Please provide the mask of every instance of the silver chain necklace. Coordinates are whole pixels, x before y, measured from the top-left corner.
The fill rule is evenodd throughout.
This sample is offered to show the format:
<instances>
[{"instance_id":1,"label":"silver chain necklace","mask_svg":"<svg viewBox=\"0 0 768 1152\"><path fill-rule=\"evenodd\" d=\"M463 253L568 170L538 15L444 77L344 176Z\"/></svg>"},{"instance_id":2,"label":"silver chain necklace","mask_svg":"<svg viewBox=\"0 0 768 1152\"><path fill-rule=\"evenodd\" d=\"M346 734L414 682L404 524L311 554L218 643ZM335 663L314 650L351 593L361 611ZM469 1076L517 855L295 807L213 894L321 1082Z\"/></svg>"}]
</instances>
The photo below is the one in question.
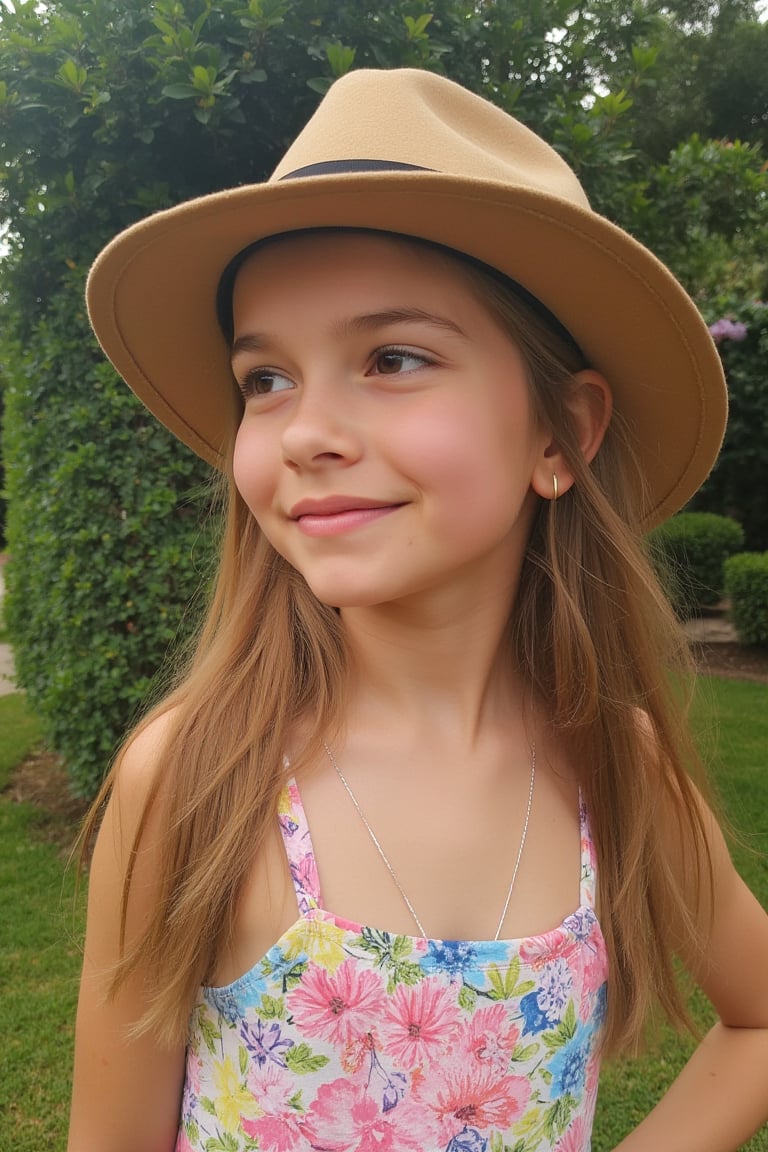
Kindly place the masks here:
<instances>
[{"instance_id":1,"label":"silver chain necklace","mask_svg":"<svg viewBox=\"0 0 768 1152\"><path fill-rule=\"evenodd\" d=\"M427 939L427 934L413 906L352 790L340 768L330 747L323 741L323 746L328 757L388 871L420 932L422 938ZM506 916L517 876L526 840L531 812L534 790L536 766L536 746L534 741L531 745L531 762L530 781L523 830L510 883L497 929L493 939L498 942Z\"/></svg>"}]
</instances>

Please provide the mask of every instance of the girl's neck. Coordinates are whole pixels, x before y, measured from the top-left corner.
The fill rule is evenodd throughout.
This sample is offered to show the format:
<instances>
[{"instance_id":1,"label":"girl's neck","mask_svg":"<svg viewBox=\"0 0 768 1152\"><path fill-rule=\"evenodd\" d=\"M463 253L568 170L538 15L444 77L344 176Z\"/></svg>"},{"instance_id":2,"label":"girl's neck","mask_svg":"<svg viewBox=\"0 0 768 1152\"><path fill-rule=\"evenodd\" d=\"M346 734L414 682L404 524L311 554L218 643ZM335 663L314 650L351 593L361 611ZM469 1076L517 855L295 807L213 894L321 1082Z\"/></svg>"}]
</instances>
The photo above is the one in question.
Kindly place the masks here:
<instances>
[{"instance_id":1,"label":"girl's neck","mask_svg":"<svg viewBox=\"0 0 768 1152\"><path fill-rule=\"evenodd\" d=\"M398 604L342 610L349 655L347 722L378 728L393 724L402 732L421 733L427 738L439 732L441 741L454 741L471 748L487 726L493 727L512 710L519 713L522 700L522 683L502 642L509 613L509 598L507 594L475 599L460 612L453 603L431 603L425 612L423 605Z\"/></svg>"}]
</instances>

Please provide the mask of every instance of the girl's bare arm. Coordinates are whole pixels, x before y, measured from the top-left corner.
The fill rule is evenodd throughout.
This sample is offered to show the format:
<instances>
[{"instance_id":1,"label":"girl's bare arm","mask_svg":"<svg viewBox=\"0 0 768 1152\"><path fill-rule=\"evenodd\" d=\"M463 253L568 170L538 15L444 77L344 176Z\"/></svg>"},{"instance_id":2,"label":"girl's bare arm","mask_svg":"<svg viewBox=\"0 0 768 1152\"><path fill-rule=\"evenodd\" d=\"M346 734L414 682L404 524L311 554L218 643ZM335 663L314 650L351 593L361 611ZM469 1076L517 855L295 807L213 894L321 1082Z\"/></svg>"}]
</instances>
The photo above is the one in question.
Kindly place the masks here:
<instances>
[{"instance_id":1,"label":"girl's bare arm","mask_svg":"<svg viewBox=\"0 0 768 1152\"><path fill-rule=\"evenodd\" d=\"M163 716L149 726L126 751L97 841L90 872L87 926L82 977L77 1015L74 1080L68 1152L173 1152L178 1127L184 1070L184 1046L164 1047L148 1034L135 1041L128 1037L129 1028L143 1015L146 1003L142 972L135 973L112 999L108 995L111 974L118 959L122 886L131 844L154 773L166 720ZM129 902L126 939L128 944L138 936L152 906L157 872L158 830L151 816L136 864Z\"/></svg>"},{"instance_id":2,"label":"girl's bare arm","mask_svg":"<svg viewBox=\"0 0 768 1152\"><path fill-rule=\"evenodd\" d=\"M616 1152L734 1152L768 1119L768 915L736 873L720 830L711 819L709 839L715 872L714 915L704 957L689 960L690 969L718 1013L719 1021L708 1034L671 1087L647 1118L617 1146Z\"/></svg>"}]
</instances>

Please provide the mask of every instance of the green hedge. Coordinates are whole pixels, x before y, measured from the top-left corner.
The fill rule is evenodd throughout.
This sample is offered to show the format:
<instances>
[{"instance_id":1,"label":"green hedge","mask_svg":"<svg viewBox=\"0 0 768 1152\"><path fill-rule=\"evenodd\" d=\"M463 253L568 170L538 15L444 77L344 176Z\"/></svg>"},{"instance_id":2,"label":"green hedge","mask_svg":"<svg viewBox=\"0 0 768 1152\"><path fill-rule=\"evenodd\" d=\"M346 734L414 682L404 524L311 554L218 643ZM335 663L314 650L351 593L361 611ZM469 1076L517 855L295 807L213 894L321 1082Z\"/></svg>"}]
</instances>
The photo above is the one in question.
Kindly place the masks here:
<instances>
[{"instance_id":1,"label":"green hedge","mask_svg":"<svg viewBox=\"0 0 768 1152\"><path fill-rule=\"evenodd\" d=\"M768 474L768 338L768 305L758 301L731 305L711 313L713 320L725 316L745 328L743 339L721 338L718 345L728 384L729 400L729 418L721 453L710 475L689 505L691 511L707 511L735 518L744 527L745 547L751 551L761 551L768 548L768 487L758 479Z\"/></svg>"},{"instance_id":2,"label":"green hedge","mask_svg":"<svg viewBox=\"0 0 768 1152\"><path fill-rule=\"evenodd\" d=\"M9 552L5 617L15 648L17 678L42 721L47 739L66 759L75 793L92 795L125 727L144 698L172 643L195 621L185 607L205 579L209 566L209 531L205 524L207 468L150 418L100 354L89 332L82 296L82 275L72 270L69 292L58 295L29 341L4 357L5 419Z\"/></svg>"},{"instance_id":3,"label":"green hedge","mask_svg":"<svg viewBox=\"0 0 768 1152\"><path fill-rule=\"evenodd\" d=\"M733 520L713 513L684 511L650 532L649 541L655 563L678 614L684 619L694 615L700 608L717 604L724 594L724 561L744 547L744 534L740 525Z\"/></svg>"},{"instance_id":4,"label":"green hedge","mask_svg":"<svg viewBox=\"0 0 768 1152\"><path fill-rule=\"evenodd\" d=\"M768 645L768 552L762 553L743 553L729 558L725 564L725 588L731 604L731 617L742 642L751 645Z\"/></svg>"}]
</instances>

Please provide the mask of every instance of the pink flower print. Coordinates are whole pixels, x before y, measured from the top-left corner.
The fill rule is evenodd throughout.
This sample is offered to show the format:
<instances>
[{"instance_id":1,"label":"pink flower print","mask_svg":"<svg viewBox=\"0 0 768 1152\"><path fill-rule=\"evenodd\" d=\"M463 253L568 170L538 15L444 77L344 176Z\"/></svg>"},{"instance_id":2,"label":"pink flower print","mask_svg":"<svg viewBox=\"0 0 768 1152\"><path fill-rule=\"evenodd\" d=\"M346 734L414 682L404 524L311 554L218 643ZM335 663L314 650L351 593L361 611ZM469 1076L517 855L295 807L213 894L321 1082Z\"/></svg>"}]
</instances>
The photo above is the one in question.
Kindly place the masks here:
<instances>
[{"instance_id":1,"label":"pink flower print","mask_svg":"<svg viewBox=\"0 0 768 1152\"><path fill-rule=\"evenodd\" d=\"M178 1133L176 1142L174 1152L196 1152L191 1143L183 1126L182 1126Z\"/></svg>"},{"instance_id":2,"label":"pink flower print","mask_svg":"<svg viewBox=\"0 0 768 1152\"><path fill-rule=\"evenodd\" d=\"M194 1095L199 1097L201 1094L201 1072L203 1063L199 1056L190 1052L187 1064L187 1082Z\"/></svg>"},{"instance_id":3,"label":"pink flower print","mask_svg":"<svg viewBox=\"0 0 768 1152\"><path fill-rule=\"evenodd\" d=\"M503 1074L508 1067L510 1059L519 1038L519 1029L510 1022L506 1008L502 1003L477 1009L467 1027L464 1038L467 1053L479 1061L486 1063L497 1072Z\"/></svg>"},{"instance_id":4,"label":"pink flower print","mask_svg":"<svg viewBox=\"0 0 768 1152\"><path fill-rule=\"evenodd\" d=\"M285 1069L272 1063L255 1065L248 1074L247 1084L255 1099L265 1114L257 1119L241 1119L243 1132L259 1141L259 1147L267 1152L309 1152L309 1146L301 1132L301 1114L289 1106L289 1100L296 1090L295 1080Z\"/></svg>"},{"instance_id":5,"label":"pink flower print","mask_svg":"<svg viewBox=\"0 0 768 1152\"><path fill-rule=\"evenodd\" d=\"M572 936L565 927L561 926L541 935L529 937L521 942L520 949L521 960L532 967L537 972L547 963L560 956L567 958L574 949L574 942Z\"/></svg>"},{"instance_id":6,"label":"pink flower print","mask_svg":"<svg viewBox=\"0 0 768 1152\"><path fill-rule=\"evenodd\" d=\"M582 986L583 998L585 1002L591 999L591 994L596 993L608 978L608 964L606 948L603 939L599 934L595 934L589 943L582 947L581 952L583 967L583 982Z\"/></svg>"},{"instance_id":7,"label":"pink flower print","mask_svg":"<svg viewBox=\"0 0 768 1152\"><path fill-rule=\"evenodd\" d=\"M258 1140L258 1148L264 1152L311 1152L311 1147L301 1132L298 1114L279 1116L266 1116L252 1121L242 1120L243 1131L249 1136Z\"/></svg>"},{"instance_id":8,"label":"pink flower print","mask_svg":"<svg viewBox=\"0 0 768 1152\"><path fill-rule=\"evenodd\" d=\"M384 1051L405 1068L413 1068L438 1056L445 1048L459 1024L460 1014L454 998L439 978L429 977L412 986L400 984L388 1001L381 1035Z\"/></svg>"},{"instance_id":9,"label":"pink flower print","mask_svg":"<svg viewBox=\"0 0 768 1152\"><path fill-rule=\"evenodd\" d=\"M375 1099L366 1093L365 1085L340 1079L328 1084L321 1085L304 1121L303 1130L311 1146L324 1152L345 1152L353 1149L357 1152L398 1152L402 1150L420 1150L424 1148L424 1137L413 1117L406 1115L403 1107L395 1107L385 1113L381 1110Z\"/></svg>"},{"instance_id":10,"label":"pink flower print","mask_svg":"<svg viewBox=\"0 0 768 1152\"><path fill-rule=\"evenodd\" d=\"M593 1052L588 1060L586 1069L585 1080L585 1098L586 1106L589 1111L594 1112L596 1104L599 1086L600 1066L599 1054Z\"/></svg>"},{"instance_id":11,"label":"pink flower print","mask_svg":"<svg viewBox=\"0 0 768 1152\"><path fill-rule=\"evenodd\" d=\"M251 1066L246 1078L248 1087L262 1110L270 1115L285 1111L288 1106L288 1101L296 1090L295 1079L285 1068L270 1062L262 1064L256 1063Z\"/></svg>"},{"instance_id":12,"label":"pink flower print","mask_svg":"<svg viewBox=\"0 0 768 1152\"><path fill-rule=\"evenodd\" d=\"M305 914L314 903L319 887L319 877L313 852L309 852L290 864L290 870L296 885L301 893L299 901L301 913Z\"/></svg>"},{"instance_id":13,"label":"pink flower print","mask_svg":"<svg viewBox=\"0 0 768 1152\"><path fill-rule=\"evenodd\" d=\"M582 1116L578 1115L555 1146L555 1152L589 1152L591 1144L591 1130Z\"/></svg>"},{"instance_id":14,"label":"pink flower print","mask_svg":"<svg viewBox=\"0 0 768 1152\"><path fill-rule=\"evenodd\" d=\"M383 1013L386 1006L386 995L380 974L363 969L358 971L355 960L347 959L332 975L317 965L310 966L304 974L301 984L288 995L287 1002L299 1031L309 1036L321 1038L336 1046L342 1046L368 1032Z\"/></svg>"},{"instance_id":15,"label":"pink flower print","mask_svg":"<svg viewBox=\"0 0 768 1152\"><path fill-rule=\"evenodd\" d=\"M460 1058L433 1067L433 1074L426 1078L414 1091L412 1098L415 1112L417 1106L428 1115L432 1129L432 1139L444 1146L466 1128L477 1130L498 1129L505 1130L521 1116L530 1098L532 1086L526 1077L500 1075L490 1063L469 1063Z\"/></svg>"}]
</instances>

